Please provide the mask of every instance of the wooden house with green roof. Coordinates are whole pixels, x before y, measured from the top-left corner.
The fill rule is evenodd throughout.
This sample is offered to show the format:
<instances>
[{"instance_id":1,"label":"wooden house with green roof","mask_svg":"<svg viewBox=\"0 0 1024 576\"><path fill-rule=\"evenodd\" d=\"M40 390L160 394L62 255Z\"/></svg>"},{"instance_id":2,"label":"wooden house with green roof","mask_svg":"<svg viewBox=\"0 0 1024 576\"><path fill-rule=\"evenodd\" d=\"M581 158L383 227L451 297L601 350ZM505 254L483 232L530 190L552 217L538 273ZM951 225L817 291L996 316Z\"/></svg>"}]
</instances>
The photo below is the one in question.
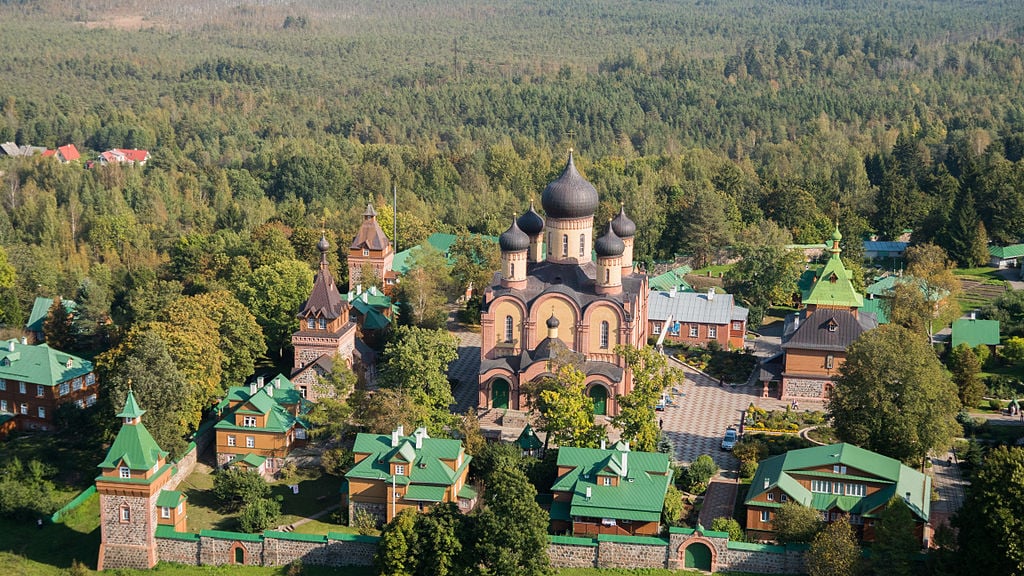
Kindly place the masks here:
<instances>
[{"instance_id":1,"label":"wooden house with green roof","mask_svg":"<svg viewBox=\"0 0 1024 576\"><path fill-rule=\"evenodd\" d=\"M604 534L656 536L660 531L660 521L666 493L673 477L668 455L662 453L630 452L628 443L618 442L610 449L575 448L563 447L559 449L557 461L557 479L552 487L551 528L556 533L570 532L575 536Z\"/></svg>"},{"instance_id":2,"label":"wooden house with green roof","mask_svg":"<svg viewBox=\"0 0 1024 576\"><path fill-rule=\"evenodd\" d=\"M845 443L790 451L761 461L745 498L747 532L758 538L771 538L774 531L772 522L779 508L789 500L819 511L823 522L839 521L846 516L862 541L874 541L881 511L893 497L903 498L914 516L916 538L922 543L932 535L930 526L931 480L929 476L903 465L900 461Z\"/></svg>"},{"instance_id":3,"label":"wooden house with green roof","mask_svg":"<svg viewBox=\"0 0 1024 576\"><path fill-rule=\"evenodd\" d=\"M781 346L784 352L781 369L777 371L766 366L762 374L781 374L780 398L785 399L822 399L827 397L831 389L832 381L845 359L847 347L863 333L878 326L878 320L873 314L860 311L864 305L863 296L857 292L852 282L852 272L846 269L840 256L842 236L837 227L832 236L829 259L823 266L810 268L802 276L798 284L801 293L802 309L786 317Z\"/></svg>"},{"instance_id":4,"label":"wooden house with green roof","mask_svg":"<svg viewBox=\"0 0 1024 576\"><path fill-rule=\"evenodd\" d=\"M133 392L129 390L122 410L116 415L124 421L105 458L98 466L101 471L95 482L100 498L100 518L101 540L97 570L112 568L151 568L158 562L155 538L160 501L170 507L172 499L176 515L165 519L184 522L185 506L180 496L176 499L162 488L173 478L174 466L167 459L168 453L160 448L141 420L144 413L136 401Z\"/></svg>"},{"instance_id":5,"label":"wooden house with green roof","mask_svg":"<svg viewBox=\"0 0 1024 576\"><path fill-rule=\"evenodd\" d=\"M267 382L261 375L247 386L232 386L223 400L214 409L221 419L215 426L217 462L219 466L235 465L256 470L262 475L269 476L279 470L290 450L306 444L308 424L303 417L312 407L312 403L304 399L302 393L287 378L279 374Z\"/></svg>"},{"instance_id":6,"label":"wooden house with green roof","mask_svg":"<svg viewBox=\"0 0 1024 576\"><path fill-rule=\"evenodd\" d=\"M31 345L24 338L0 341L0 414L13 414L16 428L22 430L56 430L55 415L58 406L71 401L83 408L96 403L98 387L92 363L71 354L54 349L45 344Z\"/></svg>"},{"instance_id":7,"label":"wooden house with green roof","mask_svg":"<svg viewBox=\"0 0 1024 576\"><path fill-rule=\"evenodd\" d=\"M996 320L978 320L973 312L966 317L958 319L952 323L951 346L955 347L963 342L972 348L979 346L987 346L993 351L1000 341L1000 322Z\"/></svg>"},{"instance_id":8,"label":"wooden house with green roof","mask_svg":"<svg viewBox=\"0 0 1024 576\"><path fill-rule=\"evenodd\" d=\"M353 449L355 463L347 474L343 502L348 507L350 520L359 509L368 512L381 523L390 522L398 512L409 508L424 511L439 503L448 502L456 503L461 511L468 512L476 505L477 494L466 482L471 456L466 454L460 440L430 438L425 428L418 428L412 436L405 436L403 427L399 426L390 436L364 433L358 434Z\"/></svg>"},{"instance_id":9,"label":"wooden house with green roof","mask_svg":"<svg viewBox=\"0 0 1024 576\"><path fill-rule=\"evenodd\" d=\"M988 249L990 256L990 265L999 268L1004 268L1017 267L1022 259L1024 259L1024 244L1015 244L1006 246L989 246Z\"/></svg>"}]
</instances>

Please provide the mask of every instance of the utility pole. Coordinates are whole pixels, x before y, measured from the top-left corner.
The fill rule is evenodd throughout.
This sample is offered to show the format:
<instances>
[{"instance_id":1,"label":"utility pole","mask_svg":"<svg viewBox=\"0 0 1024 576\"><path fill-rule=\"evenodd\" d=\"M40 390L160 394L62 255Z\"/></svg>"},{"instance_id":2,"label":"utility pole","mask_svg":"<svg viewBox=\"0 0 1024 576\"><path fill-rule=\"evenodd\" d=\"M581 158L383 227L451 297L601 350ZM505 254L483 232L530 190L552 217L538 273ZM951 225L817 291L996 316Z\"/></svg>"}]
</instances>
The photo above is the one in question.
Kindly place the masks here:
<instances>
[{"instance_id":1,"label":"utility pole","mask_svg":"<svg viewBox=\"0 0 1024 576\"><path fill-rule=\"evenodd\" d=\"M393 249L394 253L398 253L397 234L397 185L393 183Z\"/></svg>"}]
</instances>

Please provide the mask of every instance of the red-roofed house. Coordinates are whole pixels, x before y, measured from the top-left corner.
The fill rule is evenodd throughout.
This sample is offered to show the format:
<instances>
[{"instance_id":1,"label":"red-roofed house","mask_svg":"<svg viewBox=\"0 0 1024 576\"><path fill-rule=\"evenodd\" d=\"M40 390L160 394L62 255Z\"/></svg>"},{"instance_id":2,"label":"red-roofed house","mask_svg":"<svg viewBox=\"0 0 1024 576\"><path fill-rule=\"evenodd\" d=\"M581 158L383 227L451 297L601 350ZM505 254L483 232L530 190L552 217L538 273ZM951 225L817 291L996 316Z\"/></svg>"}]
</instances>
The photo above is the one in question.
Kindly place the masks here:
<instances>
[{"instance_id":1,"label":"red-roofed house","mask_svg":"<svg viewBox=\"0 0 1024 576\"><path fill-rule=\"evenodd\" d=\"M61 162L66 163L78 160L81 156L74 144L68 144L64 146L58 147L56 156Z\"/></svg>"},{"instance_id":2,"label":"red-roofed house","mask_svg":"<svg viewBox=\"0 0 1024 576\"><path fill-rule=\"evenodd\" d=\"M111 149L100 154L99 160L101 164L118 163L132 163L140 165L144 165L150 156L149 152L145 150L131 149Z\"/></svg>"}]
</instances>

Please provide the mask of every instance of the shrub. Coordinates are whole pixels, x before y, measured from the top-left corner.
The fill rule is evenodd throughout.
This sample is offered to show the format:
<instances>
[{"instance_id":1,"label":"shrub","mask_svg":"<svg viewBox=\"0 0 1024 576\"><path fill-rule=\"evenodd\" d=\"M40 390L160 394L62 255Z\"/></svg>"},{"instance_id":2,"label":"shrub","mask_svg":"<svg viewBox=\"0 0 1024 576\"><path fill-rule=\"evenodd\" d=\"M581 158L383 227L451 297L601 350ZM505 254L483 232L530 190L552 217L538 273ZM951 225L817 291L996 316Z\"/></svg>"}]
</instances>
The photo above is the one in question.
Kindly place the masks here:
<instances>
[{"instance_id":1,"label":"shrub","mask_svg":"<svg viewBox=\"0 0 1024 576\"><path fill-rule=\"evenodd\" d=\"M742 542L744 538L744 535L741 527L736 519L729 517L718 517L713 520L711 526L711 531L728 532L730 541Z\"/></svg>"},{"instance_id":2,"label":"shrub","mask_svg":"<svg viewBox=\"0 0 1024 576\"><path fill-rule=\"evenodd\" d=\"M756 461L747 461L745 460L740 462L740 474L742 478L752 478L756 472L758 465Z\"/></svg>"},{"instance_id":3,"label":"shrub","mask_svg":"<svg viewBox=\"0 0 1024 576\"><path fill-rule=\"evenodd\" d=\"M377 530L377 522L374 516L364 509L360 508L355 510L352 520L352 524L360 535L369 535L374 534Z\"/></svg>"},{"instance_id":4,"label":"shrub","mask_svg":"<svg viewBox=\"0 0 1024 576\"><path fill-rule=\"evenodd\" d=\"M250 533L261 532L273 526L280 515L280 504L277 500L269 498L262 498L245 502L238 519L241 530Z\"/></svg>"},{"instance_id":5,"label":"shrub","mask_svg":"<svg viewBox=\"0 0 1024 576\"><path fill-rule=\"evenodd\" d=\"M333 448L324 452L321 457L321 466L326 474L338 477L342 477L348 470L354 460L353 453L342 448Z\"/></svg>"},{"instance_id":6,"label":"shrub","mask_svg":"<svg viewBox=\"0 0 1024 576\"><path fill-rule=\"evenodd\" d=\"M289 483L293 483L298 477L298 470L296 464L290 461L279 469L277 476L282 480Z\"/></svg>"},{"instance_id":7,"label":"shrub","mask_svg":"<svg viewBox=\"0 0 1024 576\"><path fill-rule=\"evenodd\" d=\"M214 478L213 493L226 510L237 510L247 503L267 498L271 491L270 487L256 471L245 471L238 469L227 469L217 473Z\"/></svg>"},{"instance_id":8,"label":"shrub","mask_svg":"<svg viewBox=\"0 0 1024 576\"><path fill-rule=\"evenodd\" d=\"M995 411L1001 411L1003 408L1003 403L997 399L993 398L988 400L988 404L991 409Z\"/></svg>"},{"instance_id":9,"label":"shrub","mask_svg":"<svg viewBox=\"0 0 1024 576\"><path fill-rule=\"evenodd\" d=\"M710 456L706 454L700 456L692 463L688 469L687 474L689 482L689 491L696 494L702 494L706 489L708 483L713 476L718 473L718 467Z\"/></svg>"}]
</instances>

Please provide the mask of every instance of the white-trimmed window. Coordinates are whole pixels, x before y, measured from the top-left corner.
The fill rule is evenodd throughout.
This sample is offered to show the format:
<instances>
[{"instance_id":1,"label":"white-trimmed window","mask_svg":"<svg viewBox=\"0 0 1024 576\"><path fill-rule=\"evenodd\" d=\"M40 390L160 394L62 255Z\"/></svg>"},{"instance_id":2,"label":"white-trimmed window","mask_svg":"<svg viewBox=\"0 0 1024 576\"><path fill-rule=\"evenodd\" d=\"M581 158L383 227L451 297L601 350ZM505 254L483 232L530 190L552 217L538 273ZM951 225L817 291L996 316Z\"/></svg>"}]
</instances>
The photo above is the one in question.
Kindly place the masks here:
<instances>
[{"instance_id":1,"label":"white-trimmed window","mask_svg":"<svg viewBox=\"0 0 1024 576\"><path fill-rule=\"evenodd\" d=\"M515 263L510 261L509 266L509 277L510 279L515 277Z\"/></svg>"},{"instance_id":2,"label":"white-trimmed window","mask_svg":"<svg viewBox=\"0 0 1024 576\"><path fill-rule=\"evenodd\" d=\"M86 398L86 402L85 403L87 407L90 407L96 404L97 400L97 396L96 394L92 394Z\"/></svg>"},{"instance_id":3,"label":"white-trimmed window","mask_svg":"<svg viewBox=\"0 0 1024 576\"><path fill-rule=\"evenodd\" d=\"M866 488L864 484L859 484L848 483L846 486L846 490L845 494L849 496L853 496L862 497L866 495Z\"/></svg>"},{"instance_id":4,"label":"white-trimmed window","mask_svg":"<svg viewBox=\"0 0 1024 576\"><path fill-rule=\"evenodd\" d=\"M611 486L612 484L612 479L609 477L603 477L602 480L602 484L605 486Z\"/></svg>"},{"instance_id":5,"label":"white-trimmed window","mask_svg":"<svg viewBox=\"0 0 1024 576\"><path fill-rule=\"evenodd\" d=\"M311 330L315 329L315 319L313 318L308 318L307 321L307 330Z\"/></svg>"},{"instance_id":6,"label":"white-trimmed window","mask_svg":"<svg viewBox=\"0 0 1024 576\"><path fill-rule=\"evenodd\" d=\"M834 368L834 355L830 354L826 356L825 363L825 367L830 370Z\"/></svg>"},{"instance_id":7,"label":"white-trimmed window","mask_svg":"<svg viewBox=\"0 0 1024 576\"><path fill-rule=\"evenodd\" d=\"M95 382L95 376L93 373L89 373L85 378L85 385L88 386L93 385Z\"/></svg>"},{"instance_id":8,"label":"white-trimmed window","mask_svg":"<svg viewBox=\"0 0 1024 576\"><path fill-rule=\"evenodd\" d=\"M37 385L36 396L39 397L43 397L45 393L45 387L41 385Z\"/></svg>"},{"instance_id":9,"label":"white-trimmed window","mask_svg":"<svg viewBox=\"0 0 1024 576\"><path fill-rule=\"evenodd\" d=\"M405 473L405 466L398 463L395 467L395 475L404 475Z\"/></svg>"},{"instance_id":10,"label":"white-trimmed window","mask_svg":"<svg viewBox=\"0 0 1024 576\"><path fill-rule=\"evenodd\" d=\"M65 381L65 382L60 383L59 388L59 394L60 396L67 395L70 391L70 387L69 383Z\"/></svg>"},{"instance_id":11,"label":"white-trimmed window","mask_svg":"<svg viewBox=\"0 0 1024 576\"><path fill-rule=\"evenodd\" d=\"M842 482L833 482L832 485L832 493L838 495L843 493L843 486L844 486Z\"/></svg>"},{"instance_id":12,"label":"white-trimmed window","mask_svg":"<svg viewBox=\"0 0 1024 576\"><path fill-rule=\"evenodd\" d=\"M787 494L783 493L780 496L780 502L785 502L789 499L788 498Z\"/></svg>"},{"instance_id":13,"label":"white-trimmed window","mask_svg":"<svg viewBox=\"0 0 1024 576\"><path fill-rule=\"evenodd\" d=\"M505 334L504 342L509 343L513 343L513 338L514 322L512 316L506 316L505 319L504 336Z\"/></svg>"},{"instance_id":14,"label":"white-trimmed window","mask_svg":"<svg viewBox=\"0 0 1024 576\"><path fill-rule=\"evenodd\" d=\"M7 387L7 384L5 379L0 379L0 391L6 391Z\"/></svg>"},{"instance_id":15,"label":"white-trimmed window","mask_svg":"<svg viewBox=\"0 0 1024 576\"><path fill-rule=\"evenodd\" d=\"M653 323L653 334L657 335L660 334L661 330L661 324L659 323Z\"/></svg>"},{"instance_id":16,"label":"white-trimmed window","mask_svg":"<svg viewBox=\"0 0 1024 576\"><path fill-rule=\"evenodd\" d=\"M255 446L255 437L251 436L246 436L246 447L249 448L254 448Z\"/></svg>"},{"instance_id":17,"label":"white-trimmed window","mask_svg":"<svg viewBox=\"0 0 1024 576\"><path fill-rule=\"evenodd\" d=\"M837 464L833 466L833 473L838 474L846 474L847 472L847 467L844 465L839 465Z\"/></svg>"},{"instance_id":18,"label":"white-trimmed window","mask_svg":"<svg viewBox=\"0 0 1024 576\"><path fill-rule=\"evenodd\" d=\"M227 438L227 446L232 447L236 446L236 437L233 435L228 435Z\"/></svg>"},{"instance_id":19,"label":"white-trimmed window","mask_svg":"<svg viewBox=\"0 0 1024 576\"><path fill-rule=\"evenodd\" d=\"M119 509L120 522L125 523L130 522L131 518L130 509L127 504L122 504Z\"/></svg>"},{"instance_id":20,"label":"white-trimmed window","mask_svg":"<svg viewBox=\"0 0 1024 576\"><path fill-rule=\"evenodd\" d=\"M766 510L762 510L761 512L760 510L760 521L763 522L769 522L770 520L770 511Z\"/></svg>"},{"instance_id":21,"label":"white-trimmed window","mask_svg":"<svg viewBox=\"0 0 1024 576\"><path fill-rule=\"evenodd\" d=\"M580 234L579 239L579 254L580 258L585 257L585 251L586 245L585 238L585 234Z\"/></svg>"},{"instance_id":22,"label":"white-trimmed window","mask_svg":"<svg viewBox=\"0 0 1024 576\"><path fill-rule=\"evenodd\" d=\"M814 493L828 493L830 489L830 482L822 480L811 480L811 491Z\"/></svg>"},{"instance_id":23,"label":"white-trimmed window","mask_svg":"<svg viewBox=\"0 0 1024 576\"><path fill-rule=\"evenodd\" d=\"M243 416L243 427L257 427L257 420L255 416Z\"/></svg>"},{"instance_id":24,"label":"white-trimmed window","mask_svg":"<svg viewBox=\"0 0 1024 576\"><path fill-rule=\"evenodd\" d=\"M74 390L78 390L82 388L83 386L83 379L80 377L76 378L72 381L72 387Z\"/></svg>"},{"instance_id":25,"label":"white-trimmed window","mask_svg":"<svg viewBox=\"0 0 1024 576\"><path fill-rule=\"evenodd\" d=\"M28 404L26 403L21 403L19 409L20 407L20 414L25 415L29 414L28 413Z\"/></svg>"},{"instance_id":26,"label":"white-trimmed window","mask_svg":"<svg viewBox=\"0 0 1024 576\"><path fill-rule=\"evenodd\" d=\"M735 331L740 331L742 328L742 322L740 321L734 321L732 324L732 329Z\"/></svg>"},{"instance_id":27,"label":"white-trimmed window","mask_svg":"<svg viewBox=\"0 0 1024 576\"><path fill-rule=\"evenodd\" d=\"M170 518L170 508L166 507L161 507L161 518L167 519Z\"/></svg>"},{"instance_id":28,"label":"white-trimmed window","mask_svg":"<svg viewBox=\"0 0 1024 576\"><path fill-rule=\"evenodd\" d=\"M606 321L602 321L600 325L600 349L609 349L609 323Z\"/></svg>"},{"instance_id":29,"label":"white-trimmed window","mask_svg":"<svg viewBox=\"0 0 1024 576\"><path fill-rule=\"evenodd\" d=\"M698 337L699 329L700 328L696 325L693 325L689 326L689 337L694 338Z\"/></svg>"},{"instance_id":30,"label":"white-trimmed window","mask_svg":"<svg viewBox=\"0 0 1024 576\"><path fill-rule=\"evenodd\" d=\"M768 501L774 501L774 492L767 492L766 495L766 497Z\"/></svg>"},{"instance_id":31,"label":"white-trimmed window","mask_svg":"<svg viewBox=\"0 0 1024 576\"><path fill-rule=\"evenodd\" d=\"M326 320L327 319L321 318L319 319L318 320L318 326L320 330L325 330L327 325Z\"/></svg>"},{"instance_id":32,"label":"white-trimmed window","mask_svg":"<svg viewBox=\"0 0 1024 576\"><path fill-rule=\"evenodd\" d=\"M715 326L709 326L708 329L708 337L711 338L717 338L717 327Z\"/></svg>"},{"instance_id":33,"label":"white-trimmed window","mask_svg":"<svg viewBox=\"0 0 1024 576\"><path fill-rule=\"evenodd\" d=\"M0 412L7 412L8 410L8 401L6 400L0 400Z\"/></svg>"},{"instance_id":34,"label":"white-trimmed window","mask_svg":"<svg viewBox=\"0 0 1024 576\"><path fill-rule=\"evenodd\" d=\"M177 512L179 515L182 514L183 510L183 504L184 503L180 502L177 507Z\"/></svg>"},{"instance_id":35,"label":"white-trimmed window","mask_svg":"<svg viewBox=\"0 0 1024 576\"><path fill-rule=\"evenodd\" d=\"M46 411L45 407L39 406L41 407L37 407L37 414L38 418L46 418Z\"/></svg>"},{"instance_id":36,"label":"white-trimmed window","mask_svg":"<svg viewBox=\"0 0 1024 576\"><path fill-rule=\"evenodd\" d=\"M24 394L26 394L26 386L25 382L19 382L19 393Z\"/></svg>"},{"instance_id":37,"label":"white-trimmed window","mask_svg":"<svg viewBox=\"0 0 1024 576\"><path fill-rule=\"evenodd\" d=\"M120 466L119 469L119 477L123 479L127 479L131 477L130 468L126 466Z\"/></svg>"},{"instance_id":38,"label":"white-trimmed window","mask_svg":"<svg viewBox=\"0 0 1024 576\"><path fill-rule=\"evenodd\" d=\"M369 256L369 250L366 248L365 247L362 251L362 255L365 256Z\"/></svg>"}]
</instances>

